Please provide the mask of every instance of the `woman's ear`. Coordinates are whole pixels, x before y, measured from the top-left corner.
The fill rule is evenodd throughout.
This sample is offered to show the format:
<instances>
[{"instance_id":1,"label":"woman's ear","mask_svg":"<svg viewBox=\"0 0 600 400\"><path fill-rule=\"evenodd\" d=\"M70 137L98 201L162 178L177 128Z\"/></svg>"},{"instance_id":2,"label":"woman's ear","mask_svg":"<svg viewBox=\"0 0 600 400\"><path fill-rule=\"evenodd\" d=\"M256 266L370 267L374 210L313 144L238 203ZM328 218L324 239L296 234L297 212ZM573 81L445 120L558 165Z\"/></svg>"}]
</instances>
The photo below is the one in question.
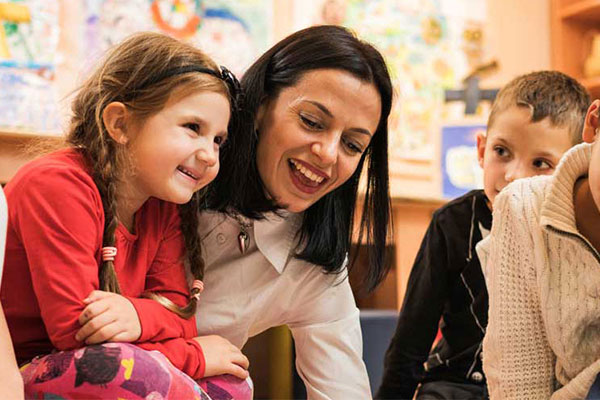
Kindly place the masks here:
<instances>
[{"instance_id":1,"label":"woman's ear","mask_svg":"<svg viewBox=\"0 0 600 400\"><path fill-rule=\"evenodd\" d=\"M257 111L255 119L255 131L259 131L264 121L268 107L269 102L267 101L262 101Z\"/></svg>"},{"instance_id":2,"label":"woman's ear","mask_svg":"<svg viewBox=\"0 0 600 400\"><path fill-rule=\"evenodd\" d=\"M106 129L110 136L118 143L123 145L127 143L129 139L127 135L127 122L129 115L127 108L122 102L110 102L105 108L102 115L103 122Z\"/></svg>"},{"instance_id":3,"label":"woman's ear","mask_svg":"<svg viewBox=\"0 0 600 400\"><path fill-rule=\"evenodd\" d=\"M600 127L600 100L596 98L592 103L588 109L585 119L584 126L582 134L582 138L584 142L588 143L592 143L596 140L598 135L598 131Z\"/></svg>"}]
</instances>

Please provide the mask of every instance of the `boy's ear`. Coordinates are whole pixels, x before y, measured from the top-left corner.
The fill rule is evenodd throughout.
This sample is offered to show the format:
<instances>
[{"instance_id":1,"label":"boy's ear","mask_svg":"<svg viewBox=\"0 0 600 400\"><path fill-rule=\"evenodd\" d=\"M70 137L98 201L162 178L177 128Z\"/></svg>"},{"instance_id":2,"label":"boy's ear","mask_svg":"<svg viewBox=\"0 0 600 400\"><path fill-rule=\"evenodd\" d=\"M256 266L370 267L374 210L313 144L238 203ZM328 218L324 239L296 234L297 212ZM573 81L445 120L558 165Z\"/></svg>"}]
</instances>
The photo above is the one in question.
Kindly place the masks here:
<instances>
[{"instance_id":1,"label":"boy's ear","mask_svg":"<svg viewBox=\"0 0 600 400\"><path fill-rule=\"evenodd\" d=\"M481 168L483 168L483 163L484 159L485 149L487 138L486 132L482 131L478 131L476 135L477 149L478 162Z\"/></svg>"},{"instance_id":2,"label":"boy's ear","mask_svg":"<svg viewBox=\"0 0 600 400\"><path fill-rule=\"evenodd\" d=\"M595 141L598 135L597 132L600 127L600 100L598 98L592 102L586 114L582 136L583 141L587 143L591 143Z\"/></svg>"},{"instance_id":3,"label":"boy's ear","mask_svg":"<svg viewBox=\"0 0 600 400\"><path fill-rule=\"evenodd\" d=\"M105 127L110 136L119 144L126 144L129 139L127 135L127 120L129 116L127 108L122 102L110 102L105 108L103 112L102 117Z\"/></svg>"}]
</instances>

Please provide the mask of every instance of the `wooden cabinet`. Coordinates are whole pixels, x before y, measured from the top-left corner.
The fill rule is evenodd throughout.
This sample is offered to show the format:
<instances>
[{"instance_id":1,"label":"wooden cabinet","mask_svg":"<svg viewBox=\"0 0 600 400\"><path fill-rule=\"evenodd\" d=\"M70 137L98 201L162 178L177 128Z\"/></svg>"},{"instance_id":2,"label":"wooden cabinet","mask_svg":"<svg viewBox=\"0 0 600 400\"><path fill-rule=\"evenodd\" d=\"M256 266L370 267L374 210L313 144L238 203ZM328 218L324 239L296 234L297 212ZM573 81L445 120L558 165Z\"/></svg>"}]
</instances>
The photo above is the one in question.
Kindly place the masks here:
<instances>
[{"instance_id":1,"label":"wooden cabinet","mask_svg":"<svg viewBox=\"0 0 600 400\"><path fill-rule=\"evenodd\" d=\"M13 176L20 167L32 159L36 156L33 146L38 147L53 142L55 143L63 139L59 136L45 135L41 135L29 133L4 131L0 131L0 184L3 185L7 183L9 179Z\"/></svg>"},{"instance_id":2,"label":"wooden cabinet","mask_svg":"<svg viewBox=\"0 0 600 400\"><path fill-rule=\"evenodd\" d=\"M592 35L594 31L600 35L600 0L551 0L551 27L552 49L552 62L553 68L561 71L579 80L590 92L593 98L600 98L600 76L592 78L585 78L583 73L585 59L589 55L592 43Z\"/></svg>"}]
</instances>

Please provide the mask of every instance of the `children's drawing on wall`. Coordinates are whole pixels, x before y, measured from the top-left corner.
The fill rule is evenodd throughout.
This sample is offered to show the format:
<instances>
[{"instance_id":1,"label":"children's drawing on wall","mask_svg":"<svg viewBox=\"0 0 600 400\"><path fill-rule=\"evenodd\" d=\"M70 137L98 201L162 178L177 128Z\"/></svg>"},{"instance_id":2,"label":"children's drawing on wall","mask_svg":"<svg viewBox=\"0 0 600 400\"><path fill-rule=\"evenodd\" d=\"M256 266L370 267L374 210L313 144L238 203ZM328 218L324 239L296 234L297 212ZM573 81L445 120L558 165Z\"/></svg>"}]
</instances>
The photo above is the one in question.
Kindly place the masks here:
<instances>
[{"instance_id":1,"label":"children's drawing on wall","mask_svg":"<svg viewBox=\"0 0 600 400\"><path fill-rule=\"evenodd\" d=\"M463 125L459 126L444 126L442 129L442 137L440 165L442 172L442 194L444 198L454 198L462 195L473 189L478 189L483 187L483 171L478 162L477 154L476 139L478 133L487 131L485 125Z\"/></svg>"},{"instance_id":2,"label":"children's drawing on wall","mask_svg":"<svg viewBox=\"0 0 600 400\"><path fill-rule=\"evenodd\" d=\"M57 1L31 0L0 1L0 111L0 125L3 129L41 133L48 132L54 133L60 131L57 93L54 83L54 79L59 31L58 17L59 7Z\"/></svg>"},{"instance_id":3,"label":"children's drawing on wall","mask_svg":"<svg viewBox=\"0 0 600 400\"><path fill-rule=\"evenodd\" d=\"M294 28L299 29L310 25L335 21L356 31L362 38L375 44L385 55L393 77L397 96L391 120L390 155L392 159L409 159L433 161L435 156L435 139L440 131L440 121L454 118L446 114L455 108L444 106L444 89L460 86L463 78L468 75L476 58L481 57L483 46L481 32L486 15L485 2L478 0L323 0L311 9L307 8L303 0L296 0L294 4Z\"/></svg>"},{"instance_id":4,"label":"children's drawing on wall","mask_svg":"<svg viewBox=\"0 0 600 400\"><path fill-rule=\"evenodd\" d=\"M86 39L89 43L87 47L97 54L101 54L107 48L136 31L159 31L190 42L197 45L218 62L225 65L237 74L241 74L257 55L266 50L271 40L272 9L270 0L87 0Z\"/></svg>"}]
</instances>

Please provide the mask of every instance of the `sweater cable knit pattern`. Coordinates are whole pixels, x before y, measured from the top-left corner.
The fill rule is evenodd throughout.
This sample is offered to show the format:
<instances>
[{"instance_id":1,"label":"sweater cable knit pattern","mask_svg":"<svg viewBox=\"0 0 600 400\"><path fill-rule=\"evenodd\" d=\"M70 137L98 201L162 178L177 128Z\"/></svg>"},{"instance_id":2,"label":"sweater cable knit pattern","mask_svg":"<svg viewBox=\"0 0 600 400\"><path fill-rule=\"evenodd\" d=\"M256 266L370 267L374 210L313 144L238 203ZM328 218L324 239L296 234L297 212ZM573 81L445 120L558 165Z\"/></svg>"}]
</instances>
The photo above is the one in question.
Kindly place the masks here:
<instances>
[{"instance_id":1,"label":"sweater cable knit pattern","mask_svg":"<svg viewBox=\"0 0 600 400\"><path fill-rule=\"evenodd\" d=\"M555 400L584 398L600 369L600 260L597 250L577 231L573 201L573 191L576 179L587 174L591 153L591 145L581 144L566 152L553 177L544 176L516 181L507 187L497 198L494 205L494 220L491 235L477 250L487 264L485 271L489 294L489 324L483 344L483 365L492 399L549 399Z\"/></svg>"}]
</instances>

